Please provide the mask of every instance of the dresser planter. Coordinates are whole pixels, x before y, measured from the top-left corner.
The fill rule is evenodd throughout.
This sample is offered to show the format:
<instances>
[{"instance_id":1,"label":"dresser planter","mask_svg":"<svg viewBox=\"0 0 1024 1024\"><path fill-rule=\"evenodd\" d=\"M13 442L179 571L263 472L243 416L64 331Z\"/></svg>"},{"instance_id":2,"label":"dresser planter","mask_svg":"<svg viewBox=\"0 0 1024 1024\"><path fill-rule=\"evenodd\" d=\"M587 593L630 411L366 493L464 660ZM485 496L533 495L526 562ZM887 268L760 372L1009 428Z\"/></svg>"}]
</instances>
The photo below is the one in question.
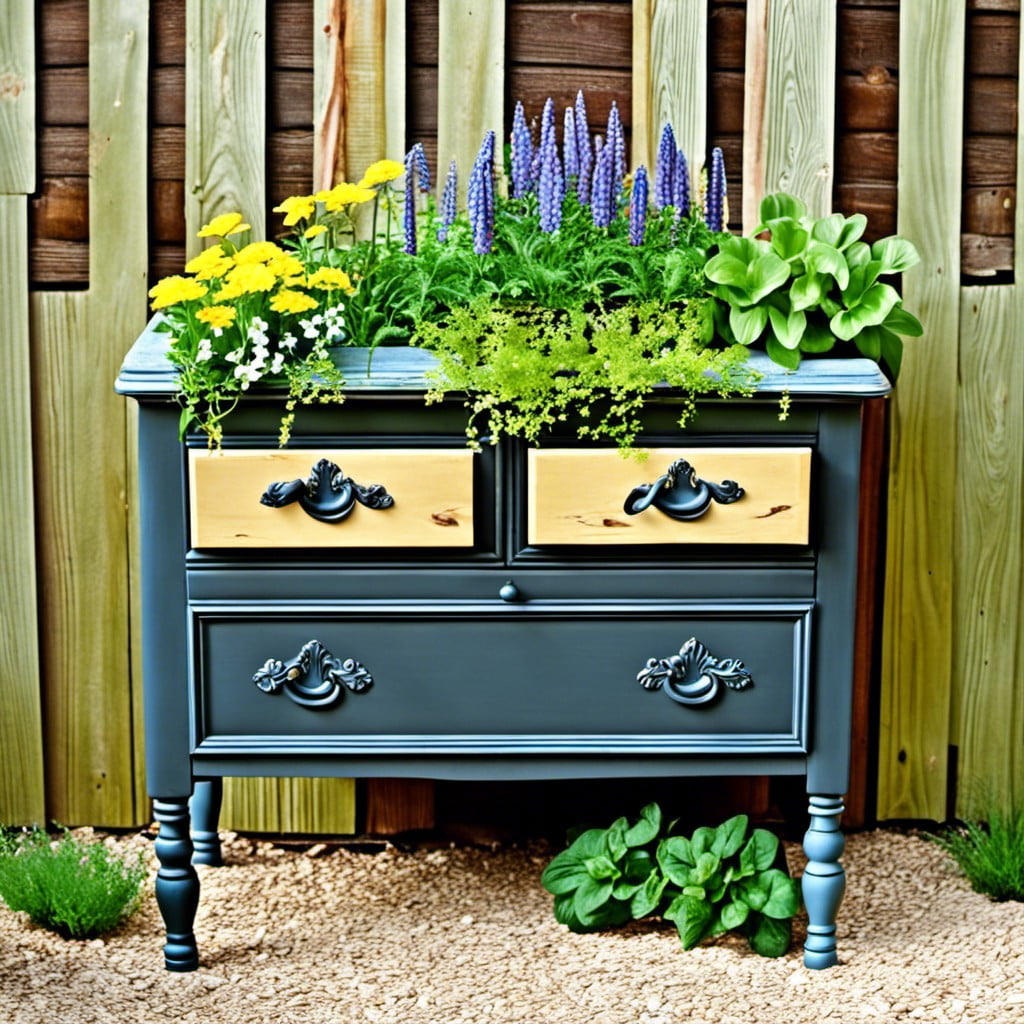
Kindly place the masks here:
<instances>
[{"instance_id":1,"label":"dresser planter","mask_svg":"<svg viewBox=\"0 0 1024 1024\"><path fill-rule=\"evenodd\" d=\"M216 815L223 776L398 776L480 780L777 774L806 775L810 806L803 891L810 923L804 958L810 968L835 964L835 918L844 887L840 822L849 769L861 402L889 391L876 366L863 360L806 362L794 375L752 356L764 379L751 399L704 401L689 428L677 428L679 397L666 388L645 407L644 462L556 435L535 450L509 439L474 454L464 447L465 410L458 399L425 406L427 352L379 349L368 374L365 351L345 351L346 402L301 411L286 450L276 449L280 396L253 392L232 415L222 453L208 451L203 436L179 439L175 376L166 358L166 339L150 327L132 347L116 387L139 402L139 478L147 780L159 824L157 898L167 926L166 965L190 971L199 964L192 924L200 892L193 862L217 863ZM780 421L778 395L790 393L790 415Z\"/></svg>"}]
</instances>

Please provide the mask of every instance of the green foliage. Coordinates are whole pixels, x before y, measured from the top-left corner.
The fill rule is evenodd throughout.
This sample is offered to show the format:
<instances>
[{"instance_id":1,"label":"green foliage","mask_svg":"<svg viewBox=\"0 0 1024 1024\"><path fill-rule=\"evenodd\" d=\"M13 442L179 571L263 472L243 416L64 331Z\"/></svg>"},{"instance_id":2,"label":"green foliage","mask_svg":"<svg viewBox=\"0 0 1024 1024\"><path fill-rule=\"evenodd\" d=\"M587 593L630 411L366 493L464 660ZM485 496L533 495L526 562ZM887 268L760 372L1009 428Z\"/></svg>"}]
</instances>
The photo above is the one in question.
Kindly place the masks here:
<instances>
[{"instance_id":1,"label":"green foliage","mask_svg":"<svg viewBox=\"0 0 1024 1024\"><path fill-rule=\"evenodd\" d=\"M701 302L666 308L653 301L627 304L607 310L513 307L479 298L467 306L451 309L442 322L420 324L415 343L433 351L440 361L427 400L439 400L447 391L465 392L471 415L467 433L473 445L483 437L494 444L503 436L520 436L533 443L543 433L571 420L579 437L610 440L628 450L642 426L640 414L644 399L664 381L685 393L679 421L682 426L694 412L694 395L750 394L755 380L742 364L746 352L738 345L724 350L710 348L700 339L705 327Z\"/></svg>"},{"instance_id":2,"label":"green foliage","mask_svg":"<svg viewBox=\"0 0 1024 1024\"><path fill-rule=\"evenodd\" d=\"M547 866L540 881L555 896L554 911L556 919L578 933L617 925L656 914L676 924L684 948L689 949L708 937L736 929L746 936L753 950L764 956L781 956L789 949L792 919L800 906L796 882L778 867L779 845L777 837L762 829L750 830L746 815L737 815L715 828L699 827L691 837L672 835L673 825L665 825L657 803L644 807L637 822L631 826L625 817L617 819L608 829L589 829L580 835Z\"/></svg>"},{"instance_id":3,"label":"green foliage","mask_svg":"<svg viewBox=\"0 0 1024 1024\"><path fill-rule=\"evenodd\" d=\"M935 837L935 841L955 859L975 891L985 894L997 901L1024 901L1024 813L993 811L987 818L987 823L970 822L959 828L950 828Z\"/></svg>"},{"instance_id":4,"label":"green foliage","mask_svg":"<svg viewBox=\"0 0 1024 1024\"><path fill-rule=\"evenodd\" d=\"M134 863L127 862L99 842L84 843L65 830L54 840L44 830L0 833L0 896L12 910L26 912L32 921L67 938L90 938L108 932L133 912L141 899L141 886L147 874L140 855Z\"/></svg>"},{"instance_id":5,"label":"green foliage","mask_svg":"<svg viewBox=\"0 0 1024 1024\"><path fill-rule=\"evenodd\" d=\"M891 235L869 246L860 240L868 220L860 213L848 218L836 213L818 220L807 215L805 204L791 195L780 193L765 197L760 208L761 222L751 237L721 236L718 253L709 260L704 270L716 303L715 325L722 338L748 346L762 341L771 359L790 369L797 369L803 353L829 352L837 341L853 342L862 356L885 363L894 379L898 374L902 356L902 336L919 336L923 330L918 320L903 309L899 292L879 278L904 272L920 261L911 242Z\"/></svg>"}]
</instances>

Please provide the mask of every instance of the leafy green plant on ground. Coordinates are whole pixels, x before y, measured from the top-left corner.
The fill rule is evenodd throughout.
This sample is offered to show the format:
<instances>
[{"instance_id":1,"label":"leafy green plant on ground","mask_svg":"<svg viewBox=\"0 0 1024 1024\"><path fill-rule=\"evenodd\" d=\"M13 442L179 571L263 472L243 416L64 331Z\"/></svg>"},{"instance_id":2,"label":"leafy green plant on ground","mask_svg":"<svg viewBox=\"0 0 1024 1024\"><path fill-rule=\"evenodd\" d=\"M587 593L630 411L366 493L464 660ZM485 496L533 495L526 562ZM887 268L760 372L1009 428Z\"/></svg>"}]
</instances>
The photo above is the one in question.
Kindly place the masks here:
<instances>
[{"instance_id":1,"label":"leafy green plant on ground","mask_svg":"<svg viewBox=\"0 0 1024 1024\"><path fill-rule=\"evenodd\" d=\"M42 829L0 833L0 895L11 910L25 912L32 921L67 938L81 939L95 937L111 930L135 910L141 899L142 884L147 874L141 855L134 862L125 860L98 841L84 842L65 830L55 839Z\"/></svg>"},{"instance_id":2,"label":"leafy green plant on ground","mask_svg":"<svg viewBox=\"0 0 1024 1024\"><path fill-rule=\"evenodd\" d=\"M996 901L1024 901L1024 813L993 810L987 817L986 823L969 822L960 827L947 829L935 837L935 841L955 860L975 891L989 896Z\"/></svg>"},{"instance_id":3,"label":"leafy green plant on ground","mask_svg":"<svg viewBox=\"0 0 1024 1024\"><path fill-rule=\"evenodd\" d=\"M862 356L885 363L895 380L900 368L903 336L920 336L922 324L903 308L899 292L880 278L902 273L920 262L914 244L893 235L869 245L860 240L868 222L864 215L809 217L802 201L783 192L765 197L760 206L761 222L750 237L720 236L718 253L709 260L704 270L717 302L715 326L722 338L748 346L762 342L771 358L786 368L797 369L803 353L818 354L830 351L837 341L853 342Z\"/></svg>"},{"instance_id":4,"label":"leafy green plant on ground","mask_svg":"<svg viewBox=\"0 0 1024 1024\"><path fill-rule=\"evenodd\" d=\"M639 820L631 825L626 818L618 818L609 828L585 830L545 868L541 884L554 895L555 918L577 933L596 930L655 915L675 923L684 948L691 949L705 938L736 930L746 936L753 950L764 956L783 956L791 941L791 919L800 907L796 882L778 867L779 841L763 828L750 830L747 816L739 814L715 828L699 827L690 838L672 834L674 823L665 825L659 805L651 803L642 809Z\"/></svg>"},{"instance_id":5,"label":"leafy green plant on ground","mask_svg":"<svg viewBox=\"0 0 1024 1024\"><path fill-rule=\"evenodd\" d=\"M484 436L492 444L504 436L519 436L530 442L570 421L581 438L609 440L628 450L642 427L640 414L645 399L664 382L683 392L679 423L684 426L695 410L694 396L711 394L721 396L751 393L756 378L743 366L746 351L739 345L724 350L708 348L699 337L703 328L701 303L694 302L684 307L664 308L653 302L629 303L610 310L516 308L481 299L465 307L452 309L442 322L421 324L415 341L439 357L439 369L428 374L432 388L427 401L440 400L446 392L464 392L471 413L467 434L476 446Z\"/></svg>"}]
</instances>

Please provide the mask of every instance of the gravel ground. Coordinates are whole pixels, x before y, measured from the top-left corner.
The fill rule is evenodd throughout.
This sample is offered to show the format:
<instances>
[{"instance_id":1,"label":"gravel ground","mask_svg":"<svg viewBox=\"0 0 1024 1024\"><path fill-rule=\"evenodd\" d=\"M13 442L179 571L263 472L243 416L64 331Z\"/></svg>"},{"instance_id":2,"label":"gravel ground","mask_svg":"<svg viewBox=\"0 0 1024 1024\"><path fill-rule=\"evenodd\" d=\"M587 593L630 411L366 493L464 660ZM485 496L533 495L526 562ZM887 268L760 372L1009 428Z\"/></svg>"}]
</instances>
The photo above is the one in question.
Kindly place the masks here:
<instances>
[{"instance_id":1,"label":"gravel ground","mask_svg":"<svg viewBox=\"0 0 1024 1024\"><path fill-rule=\"evenodd\" d=\"M554 851L546 846L355 851L319 844L299 852L236 836L227 837L225 868L199 868L204 891L196 927L201 952L201 970L179 976L162 970L160 918L151 893L132 920L104 940L69 943L0 906L0 1023L102 1024L180 1022L191 1024L454 1024L458 1022L545 1024L813 1024L820 1022L1024 1022L1024 904L996 904L973 892L940 850L917 836L880 831L849 836L845 860L849 883L839 928L841 964L829 971L811 972L802 967L798 945L783 959L756 957L742 940L726 937L686 953L671 926L645 923L610 933L575 936L556 924L537 876ZM153 848L146 837L107 838L124 848ZM794 873L801 870L799 848L786 847Z\"/></svg>"}]
</instances>

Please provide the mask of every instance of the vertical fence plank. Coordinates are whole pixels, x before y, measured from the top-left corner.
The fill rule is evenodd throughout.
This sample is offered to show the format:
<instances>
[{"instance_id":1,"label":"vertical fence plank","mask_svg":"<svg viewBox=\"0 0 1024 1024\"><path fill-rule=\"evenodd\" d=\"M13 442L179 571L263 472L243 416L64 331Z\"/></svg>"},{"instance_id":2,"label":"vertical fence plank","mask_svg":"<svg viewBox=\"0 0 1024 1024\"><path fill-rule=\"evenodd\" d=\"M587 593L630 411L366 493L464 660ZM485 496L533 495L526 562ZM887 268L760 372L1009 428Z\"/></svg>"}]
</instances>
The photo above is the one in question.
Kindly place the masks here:
<instances>
[{"instance_id":1,"label":"vertical fence plank","mask_svg":"<svg viewBox=\"0 0 1024 1024\"><path fill-rule=\"evenodd\" d=\"M468 177L485 132L492 128L497 132L496 151L500 155L504 139L505 0L439 0L438 113L438 165L443 171L453 157L457 162L460 199L464 202ZM444 174L438 173L442 184Z\"/></svg>"},{"instance_id":2,"label":"vertical fence plank","mask_svg":"<svg viewBox=\"0 0 1024 1024\"><path fill-rule=\"evenodd\" d=\"M836 10L832 0L774 0L766 6L755 0L748 14L748 111L745 117L744 221L749 230L757 220L756 210L763 194L783 190L802 197L813 215L822 216L831 211L835 106Z\"/></svg>"},{"instance_id":3,"label":"vertical fence plank","mask_svg":"<svg viewBox=\"0 0 1024 1024\"><path fill-rule=\"evenodd\" d=\"M954 515L953 502L937 500L937 489L956 476L961 158L949 148L962 135L965 10L957 0L904 0L900 7L899 232L917 244L923 264L904 277L905 304L923 320L925 337L907 346L901 378L894 395L880 719L879 817L945 818L952 666Z\"/></svg>"},{"instance_id":4,"label":"vertical fence plank","mask_svg":"<svg viewBox=\"0 0 1024 1024\"><path fill-rule=\"evenodd\" d=\"M1024 610L1021 605L1021 583L1024 573L1024 470L1019 453L1024 449L1024 350L1019 343L1017 287L966 287L962 293L960 328L960 386L956 542L957 567L953 645L954 741L959 747L958 814L986 814L990 803L1010 805L1022 798L1021 720L1016 694L1021 679L1016 640L1024 630Z\"/></svg>"},{"instance_id":5,"label":"vertical fence plank","mask_svg":"<svg viewBox=\"0 0 1024 1024\"><path fill-rule=\"evenodd\" d=\"M685 4L662 0L643 0L634 4L633 19L634 45L633 127L634 137L633 160L653 170L661 132L665 123L671 123L679 146L686 155L695 182L705 161L707 140L707 0L693 0Z\"/></svg>"},{"instance_id":6,"label":"vertical fence plank","mask_svg":"<svg viewBox=\"0 0 1024 1024\"><path fill-rule=\"evenodd\" d=\"M235 210L243 213L255 238L265 238L266 91L266 0L188 0L186 11L186 177L185 204L188 254L195 255L202 247L195 235L202 224L218 214Z\"/></svg>"},{"instance_id":7,"label":"vertical fence plank","mask_svg":"<svg viewBox=\"0 0 1024 1024\"><path fill-rule=\"evenodd\" d=\"M4 595L0 605L0 684L5 698L0 724L0 824L45 823L45 812L36 594L35 535L33 509L33 450L30 408L27 197L23 195L0 195L0 349L4 366L0 424L5 442L0 453L0 477L4 484L0 507L4 528L0 533L0 581Z\"/></svg>"},{"instance_id":8,"label":"vertical fence plank","mask_svg":"<svg viewBox=\"0 0 1024 1024\"><path fill-rule=\"evenodd\" d=\"M88 293L36 296L34 304L35 401L38 409L36 494L38 499L42 644L46 702L45 732L49 815L67 823L137 824L142 812L133 737L133 682L130 669L129 639L125 405L112 391L112 380L144 314L147 253L146 138L148 52L148 5L95 0L90 5L90 110L91 287Z\"/></svg>"},{"instance_id":9,"label":"vertical fence plank","mask_svg":"<svg viewBox=\"0 0 1024 1024\"><path fill-rule=\"evenodd\" d=\"M0 194L27 194L35 191L35 104L35 61L34 4L10 2L0 7Z\"/></svg>"}]
</instances>

